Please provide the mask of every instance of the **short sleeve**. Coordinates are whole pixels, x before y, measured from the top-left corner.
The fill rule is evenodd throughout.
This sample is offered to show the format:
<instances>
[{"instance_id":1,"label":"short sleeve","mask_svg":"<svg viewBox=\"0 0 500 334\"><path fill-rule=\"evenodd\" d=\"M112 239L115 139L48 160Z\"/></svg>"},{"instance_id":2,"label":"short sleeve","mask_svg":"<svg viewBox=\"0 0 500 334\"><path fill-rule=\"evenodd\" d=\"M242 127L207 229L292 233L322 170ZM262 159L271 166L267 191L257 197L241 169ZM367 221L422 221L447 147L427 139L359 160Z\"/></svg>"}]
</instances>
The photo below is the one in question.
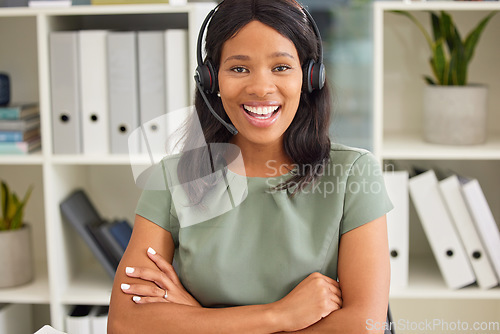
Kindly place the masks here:
<instances>
[{"instance_id":1,"label":"short sleeve","mask_svg":"<svg viewBox=\"0 0 500 334\"><path fill-rule=\"evenodd\" d=\"M177 243L176 240L177 229L174 224L171 223L171 195L167 185L166 177L161 163L156 165L150 170L145 172L146 173L143 177L148 179L141 186L143 190L136 207L135 213L147 219L168 231L171 233L175 243Z\"/></svg>"},{"instance_id":2,"label":"short sleeve","mask_svg":"<svg viewBox=\"0 0 500 334\"><path fill-rule=\"evenodd\" d=\"M378 162L374 156L370 153L366 152L356 159L350 167L347 178L346 184L344 204L344 210L341 228L341 234L345 233L364 224L372 221L382 216L391 210L393 206L388 196L382 171Z\"/></svg>"}]
</instances>

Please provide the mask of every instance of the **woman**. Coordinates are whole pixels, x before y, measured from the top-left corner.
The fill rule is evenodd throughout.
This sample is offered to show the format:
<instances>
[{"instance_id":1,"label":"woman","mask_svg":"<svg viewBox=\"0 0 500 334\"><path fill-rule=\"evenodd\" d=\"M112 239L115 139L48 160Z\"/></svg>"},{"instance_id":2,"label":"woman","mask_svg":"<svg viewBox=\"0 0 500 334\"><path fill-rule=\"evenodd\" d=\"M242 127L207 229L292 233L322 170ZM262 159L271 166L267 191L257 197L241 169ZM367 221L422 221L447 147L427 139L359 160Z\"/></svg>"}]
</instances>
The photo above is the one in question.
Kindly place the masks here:
<instances>
[{"instance_id":1,"label":"woman","mask_svg":"<svg viewBox=\"0 0 500 334\"><path fill-rule=\"evenodd\" d=\"M218 75L218 86L206 96L217 114L239 131L235 136L211 115L199 90L194 101L206 143L229 143L240 148L245 170L230 166L224 168L224 180L230 183L243 179L247 184L246 198L228 210L195 222L189 222L189 206L178 205L175 198L180 189L144 190L138 205L132 238L117 271L113 288L108 321L108 333L255 333L293 332L362 333L384 322L388 304L389 282L389 264L385 213L391 209L377 162L369 152L330 143L328 136L330 101L328 86L309 92L303 78L303 63L319 57L320 43L304 10L293 0L225 0L213 16L207 29L206 46L207 56ZM227 162L229 153L202 149L189 151L181 156L176 167L176 184L180 184L194 211L216 192L217 184L206 178L201 182L191 182L209 174L193 162L209 158L212 166ZM174 254L180 270L176 273L171 265ZM187 143L197 140L188 132Z\"/></svg>"}]
</instances>

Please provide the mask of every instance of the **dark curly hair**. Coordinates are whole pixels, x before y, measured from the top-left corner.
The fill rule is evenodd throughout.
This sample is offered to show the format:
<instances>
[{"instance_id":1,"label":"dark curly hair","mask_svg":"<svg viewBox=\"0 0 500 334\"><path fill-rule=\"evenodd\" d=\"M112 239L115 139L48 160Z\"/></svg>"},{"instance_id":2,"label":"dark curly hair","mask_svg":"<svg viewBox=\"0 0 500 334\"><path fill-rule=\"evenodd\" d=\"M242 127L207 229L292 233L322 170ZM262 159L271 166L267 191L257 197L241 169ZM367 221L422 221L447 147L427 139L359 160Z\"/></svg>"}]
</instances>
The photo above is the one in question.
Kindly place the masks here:
<instances>
[{"instance_id":1,"label":"dark curly hair","mask_svg":"<svg viewBox=\"0 0 500 334\"><path fill-rule=\"evenodd\" d=\"M273 28L292 42L297 50L301 64L310 59L319 60L319 41L308 18L299 4L294 0L224 0L212 18L207 29L205 49L208 58L218 72L223 44L251 21L256 20ZM329 161L331 144L328 131L331 111L331 101L328 83L323 88L310 93L302 92L297 112L291 124L284 134L283 149L298 168L291 178L276 187L279 191L290 187L292 196L314 182L321 176L325 164ZM224 152L210 152L210 143L228 143L233 135L210 113L198 89L195 96L196 115L187 125L185 141L189 147L201 147L195 131L191 131L199 120L204 136L205 143L209 144L208 148L194 150L184 153L179 162L178 176L181 183L199 179L211 174L210 166L223 160ZM198 204L212 184L205 178L204 182L195 183L191 182L186 187L193 204ZM226 122L231 123L223 107L221 100L213 93L206 96L214 109Z\"/></svg>"}]
</instances>

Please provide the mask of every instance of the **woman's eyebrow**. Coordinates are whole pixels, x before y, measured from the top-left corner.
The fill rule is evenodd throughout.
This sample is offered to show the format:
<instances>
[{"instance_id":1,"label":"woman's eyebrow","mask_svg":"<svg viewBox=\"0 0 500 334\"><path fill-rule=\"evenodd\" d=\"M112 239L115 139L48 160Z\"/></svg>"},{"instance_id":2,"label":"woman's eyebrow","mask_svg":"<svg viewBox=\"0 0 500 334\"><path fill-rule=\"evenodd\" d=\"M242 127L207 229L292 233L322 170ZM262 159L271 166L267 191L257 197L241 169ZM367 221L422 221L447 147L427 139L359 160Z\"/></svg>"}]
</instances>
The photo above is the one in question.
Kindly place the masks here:
<instances>
[{"instance_id":1,"label":"woman's eyebrow","mask_svg":"<svg viewBox=\"0 0 500 334\"><path fill-rule=\"evenodd\" d=\"M274 58L285 57L293 59L295 59L294 56L287 52L278 51L270 55L270 58ZM232 55L225 59L224 62L225 63L230 60L243 60L247 61L250 60L250 57L246 55Z\"/></svg>"},{"instance_id":2,"label":"woman's eyebrow","mask_svg":"<svg viewBox=\"0 0 500 334\"><path fill-rule=\"evenodd\" d=\"M246 55L232 55L234 56L229 56L229 57L225 59L224 63L225 63L230 60L250 60L250 57Z\"/></svg>"},{"instance_id":3,"label":"woman's eyebrow","mask_svg":"<svg viewBox=\"0 0 500 334\"><path fill-rule=\"evenodd\" d=\"M275 58L280 57L287 57L293 59L295 59L294 56L287 52L285 52L279 51L281 52L276 52L271 55L271 57Z\"/></svg>"}]
</instances>

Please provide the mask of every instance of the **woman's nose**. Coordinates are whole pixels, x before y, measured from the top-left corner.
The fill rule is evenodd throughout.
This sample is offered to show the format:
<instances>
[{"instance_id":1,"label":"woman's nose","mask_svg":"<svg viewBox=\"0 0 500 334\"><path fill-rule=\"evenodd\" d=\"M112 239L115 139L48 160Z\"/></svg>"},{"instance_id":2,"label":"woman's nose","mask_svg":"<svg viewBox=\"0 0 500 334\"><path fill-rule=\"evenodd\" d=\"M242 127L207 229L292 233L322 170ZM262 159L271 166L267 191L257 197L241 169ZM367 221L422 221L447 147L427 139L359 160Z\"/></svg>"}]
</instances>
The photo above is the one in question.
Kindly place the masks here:
<instances>
[{"instance_id":1,"label":"woman's nose","mask_svg":"<svg viewBox=\"0 0 500 334\"><path fill-rule=\"evenodd\" d=\"M274 93L276 90L276 85L273 79L272 71L265 70L254 72L249 78L248 83L246 89L247 93L251 95L255 95L257 97L265 97L266 95Z\"/></svg>"}]
</instances>

